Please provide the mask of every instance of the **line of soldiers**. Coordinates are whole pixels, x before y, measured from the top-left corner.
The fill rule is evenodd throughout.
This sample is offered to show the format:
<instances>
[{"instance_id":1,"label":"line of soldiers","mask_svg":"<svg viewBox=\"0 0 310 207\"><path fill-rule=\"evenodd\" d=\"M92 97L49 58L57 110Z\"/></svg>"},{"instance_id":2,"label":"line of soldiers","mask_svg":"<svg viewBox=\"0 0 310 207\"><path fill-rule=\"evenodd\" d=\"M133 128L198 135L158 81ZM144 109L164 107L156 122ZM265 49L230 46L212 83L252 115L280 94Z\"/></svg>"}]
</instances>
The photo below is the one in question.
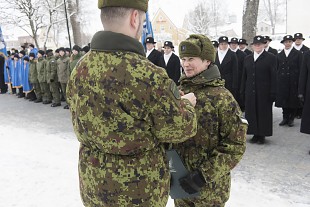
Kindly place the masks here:
<instances>
[{"instance_id":1,"label":"line of soldiers","mask_svg":"<svg viewBox=\"0 0 310 207\"><path fill-rule=\"evenodd\" d=\"M239 104L241 109L245 112L245 116L249 123L249 127L247 133L254 135L250 141L252 143L265 144L265 136L272 136L273 127L272 118L272 106L274 101L276 107L282 108L283 112L283 119L278 125L293 127L295 118L302 119L302 126L310 125L309 118L302 116L305 99L305 93L310 90L309 87L306 89L307 80L299 81L307 76L303 75L307 70L307 61L302 61L310 49L303 44L304 39L302 33L296 33L294 36L290 35L285 35L280 43L284 44L284 49L279 53L268 45L273 40L268 36L255 36L251 45L254 53L247 49L248 44L245 39L241 39L233 38L229 41L228 37L224 36L220 37L217 41L212 42L217 51L215 64L219 67L222 77L225 81L225 87L230 90Z\"/></svg>"},{"instance_id":2,"label":"line of soldiers","mask_svg":"<svg viewBox=\"0 0 310 207\"><path fill-rule=\"evenodd\" d=\"M73 46L72 51L68 48L61 47L53 52L53 50L49 49L45 51L36 49L32 43L29 47L30 51L28 56L26 47L22 47L22 50L18 51L14 49L8 52L8 58L4 59L2 55L4 62L4 71L3 75L5 86L1 89L1 93L6 93L9 89L9 93L16 94L18 98L24 98L35 103L51 104L51 107L56 107L61 106L61 101L66 101L66 88L68 79L73 69L79 60L85 53L89 51L89 46L81 48L77 45ZM66 103L63 109L70 109Z\"/></svg>"}]
</instances>

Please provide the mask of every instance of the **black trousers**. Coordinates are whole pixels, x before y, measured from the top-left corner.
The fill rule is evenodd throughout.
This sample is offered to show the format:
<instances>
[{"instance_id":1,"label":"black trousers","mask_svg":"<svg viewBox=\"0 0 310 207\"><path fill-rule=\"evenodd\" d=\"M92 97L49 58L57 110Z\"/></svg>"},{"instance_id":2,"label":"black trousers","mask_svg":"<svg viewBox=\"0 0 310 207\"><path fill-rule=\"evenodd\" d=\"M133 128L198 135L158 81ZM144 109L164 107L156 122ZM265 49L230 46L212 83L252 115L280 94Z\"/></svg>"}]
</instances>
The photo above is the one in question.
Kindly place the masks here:
<instances>
[{"instance_id":1,"label":"black trousers","mask_svg":"<svg viewBox=\"0 0 310 207\"><path fill-rule=\"evenodd\" d=\"M297 108L282 108L283 110L283 119L292 120L294 120L295 116L297 112Z\"/></svg>"}]
</instances>

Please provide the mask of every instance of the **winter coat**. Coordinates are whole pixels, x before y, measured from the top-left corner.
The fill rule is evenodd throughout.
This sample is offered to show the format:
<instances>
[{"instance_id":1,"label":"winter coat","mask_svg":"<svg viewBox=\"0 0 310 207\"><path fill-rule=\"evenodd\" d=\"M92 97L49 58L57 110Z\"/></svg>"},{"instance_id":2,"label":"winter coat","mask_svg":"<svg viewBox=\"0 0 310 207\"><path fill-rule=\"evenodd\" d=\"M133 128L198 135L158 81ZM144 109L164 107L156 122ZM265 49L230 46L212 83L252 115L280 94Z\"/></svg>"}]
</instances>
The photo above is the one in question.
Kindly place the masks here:
<instances>
[{"instance_id":1,"label":"winter coat","mask_svg":"<svg viewBox=\"0 0 310 207\"><path fill-rule=\"evenodd\" d=\"M225 87L233 94L236 99L237 95L237 92L239 87L238 78L239 74L238 73L238 62L237 55L229 49L228 49L227 53L222 62L222 63L219 62L218 53L216 53L216 58L215 63L218 67L221 74L222 79L226 80L225 81Z\"/></svg>"},{"instance_id":2,"label":"winter coat","mask_svg":"<svg viewBox=\"0 0 310 207\"><path fill-rule=\"evenodd\" d=\"M79 172L81 196L85 206L109 206L113 207L132 206L148 206L165 207L168 200L170 181L170 175L165 155L164 142L176 143L184 141L195 135L197 130L197 123L194 108L187 100L181 99L179 91L175 84L163 69L154 65L146 58L142 44L137 40L122 34L106 31L96 32L91 43L91 49L83 58L72 72L67 89L67 100L71 110L73 126L78 140L81 144L79 155Z\"/></svg>"},{"instance_id":3,"label":"winter coat","mask_svg":"<svg viewBox=\"0 0 310 207\"><path fill-rule=\"evenodd\" d=\"M245 58L244 65L244 69L242 79L241 90L241 96L245 98L245 116L249 123L249 125L247 133L262 136L272 136L273 128L272 106L275 98L276 92L276 57L272 54L268 52L264 51L258 58L254 63L254 54L249 55Z\"/></svg>"},{"instance_id":4,"label":"winter coat","mask_svg":"<svg viewBox=\"0 0 310 207\"><path fill-rule=\"evenodd\" d=\"M30 83L38 83L38 79L37 66L37 60L30 60L29 76L29 79Z\"/></svg>"},{"instance_id":5,"label":"winter coat","mask_svg":"<svg viewBox=\"0 0 310 207\"><path fill-rule=\"evenodd\" d=\"M54 82L58 82L57 68L58 68L57 62L54 56L50 56L48 57L47 58L47 68L46 72L47 76L47 82L49 83Z\"/></svg>"},{"instance_id":6,"label":"winter coat","mask_svg":"<svg viewBox=\"0 0 310 207\"><path fill-rule=\"evenodd\" d=\"M69 73L71 74L72 71L80 59L81 59L82 55L83 54L79 53L76 55L72 54L70 60L70 66Z\"/></svg>"},{"instance_id":7,"label":"winter coat","mask_svg":"<svg viewBox=\"0 0 310 207\"><path fill-rule=\"evenodd\" d=\"M38 77L37 75L39 83L42 83L47 82L46 79L46 65L47 61L44 58L40 57L42 58L38 58L37 63L37 71Z\"/></svg>"},{"instance_id":8,"label":"winter coat","mask_svg":"<svg viewBox=\"0 0 310 207\"><path fill-rule=\"evenodd\" d=\"M169 77L170 78L178 85L179 85L179 81L181 74L181 66L179 57L173 53L172 54L169 60L168 61L167 66L164 59L164 56L161 57L160 62L161 67L163 67L166 71Z\"/></svg>"},{"instance_id":9,"label":"winter coat","mask_svg":"<svg viewBox=\"0 0 310 207\"><path fill-rule=\"evenodd\" d=\"M289 108L299 108L301 107L300 103L298 99L298 85L301 66L303 58L302 53L294 48L293 47L288 57L287 58L283 49L277 56L277 87L276 104L275 102L276 107Z\"/></svg>"},{"instance_id":10,"label":"winter coat","mask_svg":"<svg viewBox=\"0 0 310 207\"><path fill-rule=\"evenodd\" d=\"M310 134L310 51L309 51L305 53L304 54L304 58L300 75L299 83L298 94L300 94L304 96L305 101L303 105L303 110L301 122L301 126L300 131L303 133Z\"/></svg>"},{"instance_id":11,"label":"winter coat","mask_svg":"<svg viewBox=\"0 0 310 207\"><path fill-rule=\"evenodd\" d=\"M275 55L276 57L278 55L278 51L275 49L271 47L269 47L268 52L269 52Z\"/></svg>"},{"instance_id":12,"label":"winter coat","mask_svg":"<svg viewBox=\"0 0 310 207\"><path fill-rule=\"evenodd\" d=\"M243 72L244 60L247 55L246 53L238 49L236 52L237 57L238 61L238 90L236 95L236 99L241 109L244 110L244 98L243 100L240 96L240 93L238 93L240 90L242 76Z\"/></svg>"},{"instance_id":13,"label":"winter coat","mask_svg":"<svg viewBox=\"0 0 310 207\"><path fill-rule=\"evenodd\" d=\"M208 69L197 75L191 78L187 78L183 75L180 80L180 89L185 93L194 92L197 98L195 109L197 115L198 127L197 135L183 143L177 144L174 147L178 152L184 163L187 169L191 172L198 170L202 173L206 183L200 192L200 196L189 200L200 206L216 206L213 204L223 204L227 201L229 197L231 177L230 172L238 163L241 159L245 151L246 145L246 134L247 126L241 119L242 113L236 101L230 92L224 86L224 82L220 77L220 73L216 65L211 65Z\"/></svg>"},{"instance_id":14,"label":"winter coat","mask_svg":"<svg viewBox=\"0 0 310 207\"><path fill-rule=\"evenodd\" d=\"M154 64L157 66L162 67L163 67L165 66L161 64L161 58L163 55L162 53L155 49L149 54L150 55L146 58L149 60Z\"/></svg>"},{"instance_id":15,"label":"winter coat","mask_svg":"<svg viewBox=\"0 0 310 207\"><path fill-rule=\"evenodd\" d=\"M70 73L69 69L70 65L69 64L70 58L66 56L62 56L64 57L59 57L59 59L57 61L57 65L58 65L57 69L58 81L61 83L67 83Z\"/></svg>"}]
</instances>

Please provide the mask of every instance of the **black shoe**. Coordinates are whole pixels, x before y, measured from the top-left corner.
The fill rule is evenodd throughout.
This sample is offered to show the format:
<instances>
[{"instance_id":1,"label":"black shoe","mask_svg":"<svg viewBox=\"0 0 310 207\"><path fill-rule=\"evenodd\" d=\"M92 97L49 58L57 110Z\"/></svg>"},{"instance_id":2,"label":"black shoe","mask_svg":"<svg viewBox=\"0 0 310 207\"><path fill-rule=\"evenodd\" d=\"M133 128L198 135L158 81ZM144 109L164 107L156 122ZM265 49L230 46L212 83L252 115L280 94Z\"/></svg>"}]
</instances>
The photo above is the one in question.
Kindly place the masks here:
<instances>
[{"instance_id":1,"label":"black shoe","mask_svg":"<svg viewBox=\"0 0 310 207\"><path fill-rule=\"evenodd\" d=\"M51 107L54 107L61 106L61 103L55 103L51 104Z\"/></svg>"},{"instance_id":2,"label":"black shoe","mask_svg":"<svg viewBox=\"0 0 310 207\"><path fill-rule=\"evenodd\" d=\"M294 125L294 119L290 119L287 124L288 124L289 127L293 127Z\"/></svg>"},{"instance_id":3,"label":"black shoe","mask_svg":"<svg viewBox=\"0 0 310 207\"><path fill-rule=\"evenodd\" d=\"M43 104L48 104L52 103L52 101L43 101Z\"/></svg>"},{"instance_id":4,"label":"black shoe","mask_svg":"<svg viewBox=\"0 0 310 207\"><path fill-rule=\"evenodd\" d=\"M259 139L259 137L255 135L250 139L250 141L248 142L253 143L257 143Z\"/></svg>"},{"instance_id":5,"label":"black shoe","mask_svg":"<svg viewBox=\"0 0 310 207\"><path fill-rule=\"evenodd\" d=\"M265 144L265 136L259 136L258 142L256 143L261 144Z\"/></svg>"},{"instance_id":6,"label":"black shoe","mask_svg":"<svg viewBox=\"0 0 310 207\"><path fill-rule=\"evenodd\" d=\"M39 103L42 102L42 99L37 99L33 102L35 103Z\"/></svg>"},{"instance_id":7,"label":"black shoe","mask_svg":"<svg viewBox=\"0 0 310 207\"><path fill-rule=\"evenodd\" d=\"M63 97L61 97L61 101L64 102L65 100L65 98Z\"/></svg>"},{"instance_id":8,"label":"black shoe","mask_svg":"<svg viewBox=\"0 0 310 207\"><path fill-rule=\"evenodd\" d=\"M36 98L32 98L28 100L30 101L30 102L38 100Z\"/></svg>"},{"instance_id":9,"label":"black shoe","mask_svg":"<svg viewBox=\"0 0 310 207\"><path fill-rule=\"evenodd\" d=\"M279 126L283 126L287 124L288 124L288 120L287 119L283 119L279 124Z\"/></svg>"},{"instance_id":10,"label":"black shoe","mask_svg":"<svg viewBox=\"0 0 310 207\"><path fill-rule=\"evenodd\" d=\"M66 105L65 104L64 109L69 109L69 107L70 106Z\"/></svg>"}]
</instances>

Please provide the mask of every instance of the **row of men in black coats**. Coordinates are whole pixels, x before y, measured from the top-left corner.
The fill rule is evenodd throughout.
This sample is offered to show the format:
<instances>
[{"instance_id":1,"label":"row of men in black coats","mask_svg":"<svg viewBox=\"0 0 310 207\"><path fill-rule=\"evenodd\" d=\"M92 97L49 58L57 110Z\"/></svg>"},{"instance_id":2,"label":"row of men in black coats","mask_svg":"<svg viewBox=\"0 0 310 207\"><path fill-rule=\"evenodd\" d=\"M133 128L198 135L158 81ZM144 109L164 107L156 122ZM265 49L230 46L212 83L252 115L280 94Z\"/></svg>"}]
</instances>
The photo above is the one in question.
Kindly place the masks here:
<instances>
[{"instance_id":1,"label":"row of men in black coats","mask_svg":"<svg viewBox=\"0 0 310 207\"><path fill-rule=\"evenodd\" d=\"M272 40L267 36L257 36L253 38L252 46L253 52L247 49L248 44L245 39L230 38L231 40L224 36L220 37L218 41L212 41L217 51L215 64L219 67L222 77L225 81L225 87L230 90L238 102L246 117L249 122L248 134L254 134L250 142L253 143L265 144L265 136L272 136L273 130L272 106L274 101L276 107L281 107L283 110L283 119L280 124L282 126L286 125L290 127L294 126L294 119L296 115L301 116L302 106L304 104L308 106L303 108L304 113L302 118L301 131L310 134L310 115L304 115L310 113L309 108L309 101L305 98L310 90L308 85L310 81L308 77L308 63L310 66L310 52L305 52L310 49L301 43L304 39L302 33L297 33L293 36L289 35L284 36L282 42L285 47L279 54L276 49L271 48L269 44ZM164 44L165 51L164 55L155 49L155 43L154 38L150 37L146 39L147 47L147 56L150 61L159 66L165 68L168 74L177 84L181 74L180 60L176 55L172 53L173 46L171 42L167 41ZM167 56L170 57L167 62Z\"/></svg>"}]
</instances>

